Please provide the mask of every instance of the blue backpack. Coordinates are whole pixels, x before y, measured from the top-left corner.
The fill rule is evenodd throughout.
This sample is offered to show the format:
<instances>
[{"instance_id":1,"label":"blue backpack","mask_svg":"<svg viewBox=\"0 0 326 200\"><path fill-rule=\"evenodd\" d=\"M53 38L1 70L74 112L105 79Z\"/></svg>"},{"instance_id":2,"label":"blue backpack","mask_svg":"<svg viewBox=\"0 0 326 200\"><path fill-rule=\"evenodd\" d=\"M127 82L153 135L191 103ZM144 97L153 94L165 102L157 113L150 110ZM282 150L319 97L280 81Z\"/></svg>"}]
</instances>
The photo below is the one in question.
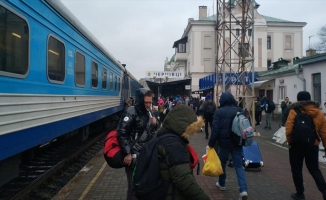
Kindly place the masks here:
<instances>
[{"instance_id":1,"label":"blue backpack","mask_svg":"<svg viewBox=\"0 0 326 200\"><path fill-rule=\"evenodd\" d=\"M232 124L231 122L230 139L231 141L238 146L250 146L252 143L253 142L254 130L251 125L249 120L243 113L243 112L238 110L236 114L233 119Z\"/></svg>"}]
</instances>

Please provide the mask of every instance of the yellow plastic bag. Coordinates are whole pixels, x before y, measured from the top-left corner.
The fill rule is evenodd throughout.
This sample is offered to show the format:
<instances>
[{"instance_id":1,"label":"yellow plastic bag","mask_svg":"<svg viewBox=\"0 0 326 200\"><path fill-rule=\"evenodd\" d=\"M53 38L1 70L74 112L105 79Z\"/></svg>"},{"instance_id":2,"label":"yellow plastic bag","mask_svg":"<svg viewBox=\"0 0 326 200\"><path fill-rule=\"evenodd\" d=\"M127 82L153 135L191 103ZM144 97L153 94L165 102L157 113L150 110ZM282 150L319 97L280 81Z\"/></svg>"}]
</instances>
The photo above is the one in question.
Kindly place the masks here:
<instances>
[{"instance_id":1,"label":"yellow plastic bag","mask_svg":"<svg viewBox=\"0 0 326 200\"><path fill-rule=\"evenodd\" d=\"M221 164L221 162L214 148L208 148L207 157L206 161L202 170L202 174L208 176L216 177L222 174L223 174L223 170Z\"/></svg>"}]
</instances>

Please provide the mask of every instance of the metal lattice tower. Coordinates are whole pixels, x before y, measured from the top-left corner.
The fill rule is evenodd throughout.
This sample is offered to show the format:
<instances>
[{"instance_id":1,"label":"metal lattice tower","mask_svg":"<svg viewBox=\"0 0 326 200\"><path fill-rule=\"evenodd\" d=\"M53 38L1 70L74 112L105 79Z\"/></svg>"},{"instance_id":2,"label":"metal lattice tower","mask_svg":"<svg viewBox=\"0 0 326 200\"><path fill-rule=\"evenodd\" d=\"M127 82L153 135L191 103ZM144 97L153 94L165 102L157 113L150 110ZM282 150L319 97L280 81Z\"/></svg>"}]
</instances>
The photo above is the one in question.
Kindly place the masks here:
<instances>
[{"instance_id":1,"label":"metal lattice tower","mask_svg":"<svg viewBox=\"0 0 326 200\"><path fill-rule=\"evenodd\" d=\"M254 10L255 0L227 0L217 0L216 41L217 48L216 65L216 97L218 102L219 98L223 92L231 92L238 101L240 96L243 99L238 102L242 102L243 108L252 106L246 106L246 101L249 103L253 103L254 91L254 15Z\"/></svg>"}]
</instances>

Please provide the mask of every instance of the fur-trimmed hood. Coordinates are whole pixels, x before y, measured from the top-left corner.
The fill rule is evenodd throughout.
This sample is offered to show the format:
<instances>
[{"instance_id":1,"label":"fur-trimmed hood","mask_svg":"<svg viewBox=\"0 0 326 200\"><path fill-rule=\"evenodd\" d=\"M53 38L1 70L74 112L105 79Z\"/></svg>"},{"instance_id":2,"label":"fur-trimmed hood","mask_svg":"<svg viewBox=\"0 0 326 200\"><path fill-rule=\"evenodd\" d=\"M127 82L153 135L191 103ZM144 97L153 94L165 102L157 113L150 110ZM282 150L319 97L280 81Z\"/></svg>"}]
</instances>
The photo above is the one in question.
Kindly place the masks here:
<instances>
[{"instance_id":1,"label":"fur-trimmed hood","mask_svg":"<svg viewBox=\"0 0 326 200\"><path fill-rule=\"evenodd\" d=\"M318 102L310 101L299 101L294 103L289 106L289 109L293 109L297 108L305 110L311 117L313 117L317 116L320 110L319 109L320 104Z\"/></svg>"},{"instance_id":2,"label":"fur-trimmed hood","mask_svg":"<svg viewBox=\"0 0 326 200\"><path fill-rule=\"evenodd\" d=\"M165 118L163 122L162 127L158 132L158 135L161 135L167 132L176 134L185 139L187 139L193 135L204 125L204 121L201 117L197 117L194 111L189 107L185 105L178 105L178 106L172 109Z\"/></svg>"}]
</instances>

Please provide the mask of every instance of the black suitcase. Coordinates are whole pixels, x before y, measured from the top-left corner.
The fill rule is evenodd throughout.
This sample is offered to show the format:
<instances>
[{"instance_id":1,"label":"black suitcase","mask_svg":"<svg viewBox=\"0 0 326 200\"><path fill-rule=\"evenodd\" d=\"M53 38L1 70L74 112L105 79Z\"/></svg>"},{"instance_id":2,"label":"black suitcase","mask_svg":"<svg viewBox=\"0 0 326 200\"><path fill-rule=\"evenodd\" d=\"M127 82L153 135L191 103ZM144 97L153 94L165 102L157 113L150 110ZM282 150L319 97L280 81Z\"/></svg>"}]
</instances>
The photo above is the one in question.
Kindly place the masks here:
<instances>
[{"instance_id":1,"label":"black suitcase","mask_svg":"<svg viewBox=\"0 0 326 200\"><path fill-rule=\"evenodd\" d=\"M252 169L261 170L261 167L263 167L263 161L259 147L256 141L252 141L254 142L249 146L245 147L244 145L243 148L243 165L245 169Z\"/></svg>"}]
</instances>

